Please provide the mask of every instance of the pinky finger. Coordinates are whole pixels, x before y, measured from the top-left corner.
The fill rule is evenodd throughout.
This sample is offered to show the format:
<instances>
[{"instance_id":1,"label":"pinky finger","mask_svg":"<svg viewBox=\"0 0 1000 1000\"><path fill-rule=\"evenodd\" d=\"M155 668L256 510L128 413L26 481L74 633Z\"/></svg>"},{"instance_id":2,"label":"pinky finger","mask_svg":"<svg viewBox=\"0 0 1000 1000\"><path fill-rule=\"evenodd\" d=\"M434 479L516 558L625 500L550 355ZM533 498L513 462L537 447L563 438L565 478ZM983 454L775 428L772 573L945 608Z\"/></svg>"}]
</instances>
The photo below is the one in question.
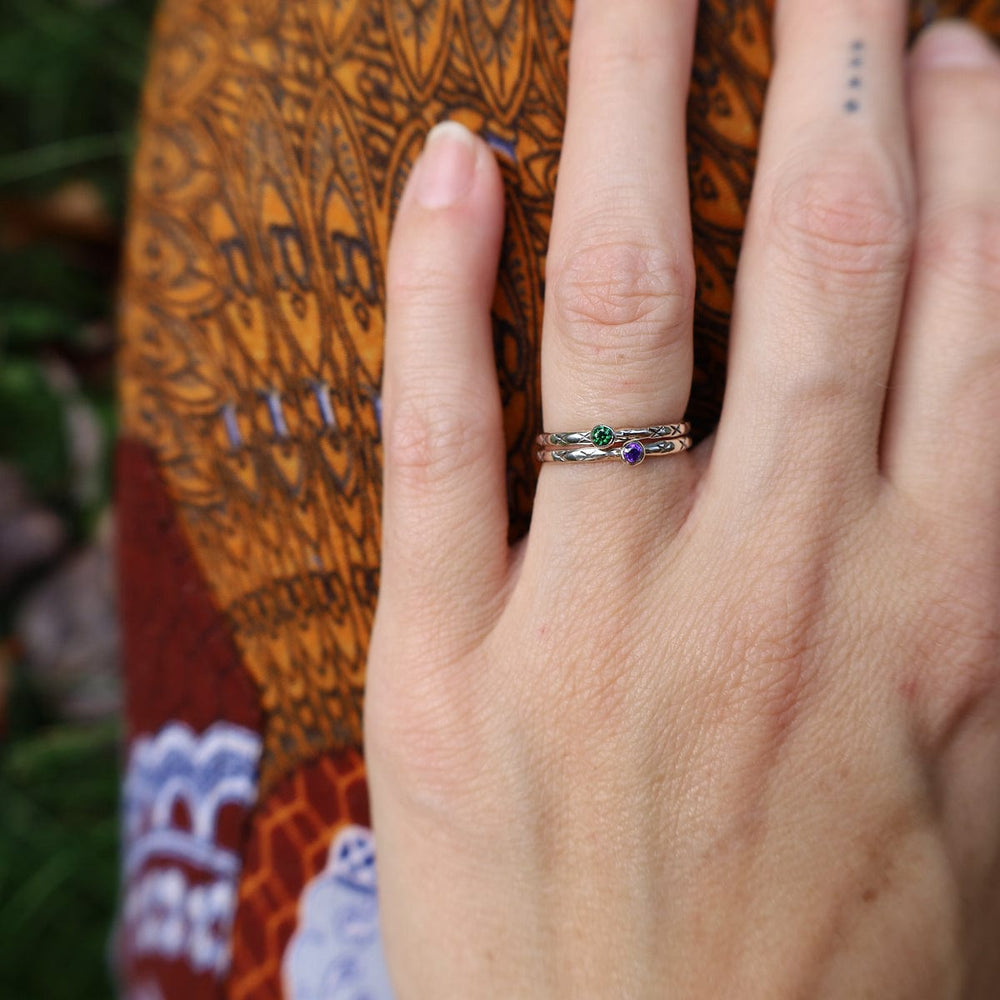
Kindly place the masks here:
<instances>
[{"instance_id":1,"label":"pinky finger","mask_svg":"<svg viewBox=\"0 0 1000 1000\"><path fill-rule=\"evenodd\" d=\"M403 620L447 623L449 631L463 620L473 632L486 625L485 617L497 605L507 565L507 510L502 412L493 351L490 309L495 286L503 224L503 192L499 169L489 147L458 123L448 122L434 128L403 192L389 251L383 398L384 470L381 597Z\"/></svg>"},{"instance_id":2,"label":"pinky finger","mask_svg":"<svg viewBox=\"0 0 1000 1000\"><path fill-rule=\"evenodd\" d=\"M1000 414L1000 206L997 165L1000 160L1000 51L983 35L965 23L943 23L926 31L911 57L910 91L919 200L918 233L883 439L883 466L891 481L953 524L960 520L976 527L995 522L1000 478L1000 452L996 430ZM953 433L956 444L930 459L928 452L929 427L945 428Z\"/></svg>"}]
</instances>

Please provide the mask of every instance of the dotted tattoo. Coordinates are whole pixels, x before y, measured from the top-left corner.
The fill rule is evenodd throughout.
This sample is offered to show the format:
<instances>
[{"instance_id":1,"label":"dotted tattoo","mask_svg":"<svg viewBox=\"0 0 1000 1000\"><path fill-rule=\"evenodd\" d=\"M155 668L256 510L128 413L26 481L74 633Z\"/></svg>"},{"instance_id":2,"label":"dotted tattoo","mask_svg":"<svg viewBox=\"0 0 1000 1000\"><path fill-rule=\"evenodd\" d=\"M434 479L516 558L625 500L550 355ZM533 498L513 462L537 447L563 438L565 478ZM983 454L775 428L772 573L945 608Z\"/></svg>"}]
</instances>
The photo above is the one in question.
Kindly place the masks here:
<instances>
[{"instance_id":1,"label":"dotted tattoo","mask_svg":"<svg viewBox=\"0 0 1000 1000\"><path fill-rule=\"evenodd\" d=\"M849 92L843 104L844 111L850 114L860 111L860 91L862 87L862 76L861 72L864 65L865 44L862 40L856 39L851 43L849 51L849 75L847 84Z\"/></svg>"}]
</instances>

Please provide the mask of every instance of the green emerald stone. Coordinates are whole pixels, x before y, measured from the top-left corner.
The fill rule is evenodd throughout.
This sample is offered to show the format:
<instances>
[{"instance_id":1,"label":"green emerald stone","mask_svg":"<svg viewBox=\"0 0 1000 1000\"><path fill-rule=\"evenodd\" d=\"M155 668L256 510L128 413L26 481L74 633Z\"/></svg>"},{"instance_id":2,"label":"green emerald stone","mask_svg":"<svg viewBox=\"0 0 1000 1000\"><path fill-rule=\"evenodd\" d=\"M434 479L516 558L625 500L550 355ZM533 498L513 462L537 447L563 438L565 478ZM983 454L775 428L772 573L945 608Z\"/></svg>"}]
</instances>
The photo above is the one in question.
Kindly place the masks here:
<instances>
[{"instance_id":1,"label":"green emerald stone","mask_svg":"<svg viewBox=\"0 0 1000 1000\"><path fill-rule=\"evenodd\" d=\"M603 448L607 447L613 443L614 439L614 433L611 427L603 424L599 424L594 427L591 432L591 439L593 444L598 447Z\"/></svg>"}]
</instances>

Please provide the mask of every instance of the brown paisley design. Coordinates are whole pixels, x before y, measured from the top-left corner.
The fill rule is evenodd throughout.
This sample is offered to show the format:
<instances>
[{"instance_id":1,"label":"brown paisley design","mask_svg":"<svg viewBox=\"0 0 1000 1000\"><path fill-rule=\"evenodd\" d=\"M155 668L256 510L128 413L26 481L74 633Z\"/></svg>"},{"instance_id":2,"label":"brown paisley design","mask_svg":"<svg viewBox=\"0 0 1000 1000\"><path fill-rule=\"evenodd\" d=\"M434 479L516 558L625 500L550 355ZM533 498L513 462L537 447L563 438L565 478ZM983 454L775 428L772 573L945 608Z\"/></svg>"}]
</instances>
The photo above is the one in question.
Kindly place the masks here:
<instances>
[{"instance_id":1,"label":"brown paisley design","mask_svg":"<svg viewBox=\"0 0 1000 1000\"><path fill-rule=\"evenodd\" d=\"M390 3L385 5L385 15L389 41L399 69L405 77L408 90L422 100L430 99L449 55L454 24L449 0L412 0L407 3Z\"/></svg>"},{"instance_id":2,"label":"brown paisley design","mask_svg":"<svg viewBox=\"0 0 1000 1000\"><path fill-rule=\"evenodd\" d=\"M528 83L527 64L529 54L533 48L533 23L529 16L529 5L517 0L462 0L461 23L466 47L471 59L477 82L499 119L506 120L513 116L522 102L524 90Z\"/></svg>"}]
</instances>

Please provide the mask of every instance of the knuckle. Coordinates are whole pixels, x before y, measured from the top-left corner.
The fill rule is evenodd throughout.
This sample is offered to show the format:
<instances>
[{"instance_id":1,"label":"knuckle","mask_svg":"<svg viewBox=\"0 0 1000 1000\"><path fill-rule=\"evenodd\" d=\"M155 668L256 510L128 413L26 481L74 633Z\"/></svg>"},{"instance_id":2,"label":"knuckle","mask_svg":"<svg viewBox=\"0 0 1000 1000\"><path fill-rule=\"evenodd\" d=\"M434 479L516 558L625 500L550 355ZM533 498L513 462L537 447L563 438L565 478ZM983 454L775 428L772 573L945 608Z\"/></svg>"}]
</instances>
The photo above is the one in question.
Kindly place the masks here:
<instances>
[{"instance_id":1,"label":"knuckle","mask_svg":"<svg viewBox=\"0 0 1000 1000\"><path fill-rule=\"evenodd\" d=\"M815 531L810 523L818 519L810 512L808 521L782 511L780 529L770 537L765 551L756 542L740 550L741 561L754 567L748 574L745 588L732 599L732 605L726 609L723 640L730 653L730 661L738 666L726 678L735 691L752 695L764 704L785 705L789 699L802 704L812 679L810 670L829 641L826 610L830 571L837 543L834 531Z\"/></svg>"},{"instance_id":2,"label":"knuckle","mask_svg":"<svg viewBox=\"0 0 1000 1000\"><path fill-rule=\"evenodd\" d=\"M780 179L772 194L772 221L777 244L796 270L807 270L811 276L830 279L870 278L872 274L889 270L895 276L906 268L912 236L912 212L908 187L885 155L856 153L835 157L820 166L800 168Z\"/></svg>"},{"instance_id":3,"label":"knuckle","mask_svg":"<svg viewBox=\"0 0 1000 1000\"><path fill-rule=\"evenodd\" d=\"M844 434L844 415L870 396L873 349L847 336L839 338L811 336L812 330L787 331L782 343L781 369L767 381L768 394L778 412L791 422L788 428L790 435L785 461L796 469L797 476L809 474L813 482L829 486L829 475L842 470L839 461L832 461L857 450L857 440ZM797 481L793 488L802 492L802 486Z\"/></svg>"},{"instance_id":4,"label":"knuckle","mask_svg":"<svg viewBox=\"0 0 1000 1000\"><path fill-rule=\"evenodd\" d=\"M560 331L572 341L574 349L591 352L625 348L643 356L656 354L685 335L693 307L695 281L693 261L681 254L658 246L650 242L602 240L583 244L549 268L548 291Z\"/></svg>"},{"instance_id":5,"label":"knuckle","mask_svg":"<svg viewBox=\"0 0 1000 1000\"><path fill-rule=\"evenodd\" d=\"M921 739L929 746L941 748L986 707L997 711L1000 694L1000 603L997 599L1000 577L997 547L984 542L981 524L955 532L952 523L944 530L938 514L907 503L897 506L897 524L887 543L899 551L902 546L917 555L903 583L894 576L892 598L885 610L886 634L894 649L908 650L897 688L913 712ZM898 562L885 559L886 573Z\"/></svg>"},{"instance_id":6,"label":"knuckle","mask_svg":"<svg viewBox=\"0 0 1000 1000\"><path fill-rule=\"evenodd\" d=\"M433 420L428 418L425 405L405 393L391 404L387 399L384 403L384 415L382 433L385 464L396 470L412 469L424 473L433 473L436 457L435 440L437 436Z\"/></svg>"},{"instance_id":7,"label":"knuckle","mask_svg":"<svg viewBox=\"0 0 1000 1000\"><path fill-rule=\"evenodd\" d=\"M386 277L387 304L404 304L408 307L426 303L436 308L457 304L468 298L468 276L477 258L475 239L470 236L468 220L450 215L446 211L431 220L407 219L404 225L398 225L391 238Z\"/></svg>"},{"instance_id":8,"label":"knuckle","mask_svg":"<svg viewBox=\"0 0 1000 1000\"><path fill-rule=\"evenodd\" d=\"M489 438L488 428L477 426L477 414L482 407L472 403L464 407L461 402L442 405L425 392L414 388L402 390L398 397L385 402L382 432L385 465L407 488L421 492L440 492L442 480L455 465L455 457L470 440Z\"/></svg>"},{"instance_id":9,"label":"knuckle","mask_svg":"<svg viewBox=\"0 0 1000 1000\"><path fill-rule=\"evenodd\" d=\"M435 262L453 258L442 255L409 254L404 257L400 254L391 261L386 280L387 305L398 304L412 305L424 302L431 303L438 309L459 304L463 300L464 284L456 279L456 270Z\"/></svg>"},{"instance_id":10,"label":"knuckle","mask_svg":"<svg viewBox=\"0 0 1000 1000\"><path fill-rule=\"evenodd\" d=\"M814 632L805 610L796 615L785 608L758 607L736 608L741 628L723 628L719 641L718 662L727 668L713 671L706 679L715 718L726 721L727 726L737 719L752 720L752 743L760 760L771 759L782 748L803 718L819 700L818 694L822 687L821 675L816 666L824 640Z\"/></svg>"},{"instance_id":11,"label":"knuckle","mask_svg":"<svg viewBox=\"0 0 1000 1000\"><path fill-rule=\"evenodd\" d=\"M414 815L453 822L465 813L464 804L480 800L480 808L471 814L483 821L482 804L494 798L484 786L490 784L492 771L485 765L488 758L489 711L468 672L453 669L459 664L393 649L393 658L405 664L405 686L398 677L394 682L381 681L370 690L365 709L365 747L374 767L394 786L394 792ZM385 664L377 664L378 668L386 673Z\"/></svg>"},{"instance_id":12,"label":"knuckle","mask_svg":"<svg viewBox=\"0 0 1000 1000\"><path fill-rule=\"evenodd\" d=\"M662 72L664 44L664 39L661 33L654 30L640 32L615 30L615 21L620 16L613 6L597 11L598 16L611 22L601 26L605 28L600 48L592 45L587 50L587 77L597 86L606 90L610 86L620 85L622 80L641 80Z\"/></svg>"},{"instance_id":13,"label":"knuckle","mask_svg":"<svg viewBox=\"0 0 1000 1000\"><path fill-rule=\"evenodd\" d=\"M995 700L1000 682L1000 615L994 605L986 606L981 598L967 595L963 598L938 596L932 603L928 601L920 627L916 631L916 662L925 665L917 683L923 690L925 732L931 743L942 745L987 702Z\"/></svg>"},{"instance_id":14,"label":"knuckle","mask_svg":"<svg viewBox=\"0 0 1000 1000\"><path fill-rule=\"evenodd\" d=\"M996 303L1000 302L1000 205L971 203L955 208L941 211L922 221L918 238L916 257L917 266L932 270L958 289L980 296L984 294Z\"/></svg>"}]
</instances>

